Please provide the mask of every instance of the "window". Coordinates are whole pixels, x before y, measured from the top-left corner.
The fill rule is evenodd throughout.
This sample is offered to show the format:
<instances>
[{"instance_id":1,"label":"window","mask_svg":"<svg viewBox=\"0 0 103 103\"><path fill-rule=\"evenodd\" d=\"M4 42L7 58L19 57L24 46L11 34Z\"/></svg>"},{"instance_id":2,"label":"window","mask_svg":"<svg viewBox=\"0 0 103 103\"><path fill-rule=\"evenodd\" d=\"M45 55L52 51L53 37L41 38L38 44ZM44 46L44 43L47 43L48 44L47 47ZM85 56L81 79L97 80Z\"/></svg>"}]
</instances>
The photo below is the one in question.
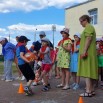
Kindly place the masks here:
<instances>
[{"instance_id":1,"label":"window","mask_svg":"<svg viewBox=\"0 0 103 103\"><path fill-rule=\"evenodd\" d=\"M98 12L97 8L95 9L93 9L88 11L91 18L91 24L95 25L96 24L97 24Z\"/></svg>"}]
</instances>

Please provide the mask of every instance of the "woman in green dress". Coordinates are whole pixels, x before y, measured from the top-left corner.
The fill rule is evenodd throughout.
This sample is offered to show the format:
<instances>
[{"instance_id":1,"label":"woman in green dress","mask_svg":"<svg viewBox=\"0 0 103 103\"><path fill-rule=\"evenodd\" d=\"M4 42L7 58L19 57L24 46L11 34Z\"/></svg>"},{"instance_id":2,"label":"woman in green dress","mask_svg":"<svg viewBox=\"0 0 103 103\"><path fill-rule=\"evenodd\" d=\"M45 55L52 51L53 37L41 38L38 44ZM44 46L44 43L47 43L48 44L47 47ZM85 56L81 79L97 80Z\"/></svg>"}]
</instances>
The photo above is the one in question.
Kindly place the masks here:
<instances>
[{"instance_id":1,"label":"woman in green dress","mask_svg":"<svg viewBox=\"0 0 103 103\"><path fill-rule=\"evenodd\" d=\"M94 27L90 24L91 20L91 19L88 15L84 15L82 16L81 16L79 20L80 20L80 24L85 28L83 32L82 32L80 45L79 54L78 67L78 71L77 75L83 77L85 77L86 83L86 92L79 95L85 97L90 97L94 95L95 94L94 89L94 80L98 79L98 65L97 61L96 46L96 33Z\"/></svg>"},{"instance_id":2,"label":"woman in green dress","mask_svg":"<svg viewBox=\"0 0 103 103\"><path fill-rule=\"evenodd\" d=\"M70 66L70 54L72 41L71 40L69 37L69 29L68 28L64 28L60 33L61 33L63 38L59 43L60 46L59 47L57 58L57 67L61 68L62 74L62 83L56 86L59 88L60 87L64 87L61 89L65 90L70 89L69 85L70 71L69 73L68 69Z\"/></svg>"}]
</instances>

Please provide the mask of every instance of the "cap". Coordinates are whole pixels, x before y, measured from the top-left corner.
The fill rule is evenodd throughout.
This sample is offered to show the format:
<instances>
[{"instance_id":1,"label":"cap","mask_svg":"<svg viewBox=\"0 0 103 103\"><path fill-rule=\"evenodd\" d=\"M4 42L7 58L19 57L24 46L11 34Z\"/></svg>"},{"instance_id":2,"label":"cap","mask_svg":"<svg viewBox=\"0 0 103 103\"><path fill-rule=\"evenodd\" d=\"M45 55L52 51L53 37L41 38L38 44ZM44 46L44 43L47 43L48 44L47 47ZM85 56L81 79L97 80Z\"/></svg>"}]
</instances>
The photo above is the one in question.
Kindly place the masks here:
<instances>
[{"instance_id":1,"label":"cap","mask_svg":"<svg viewBox=\"0 0 103 103\"><path fill-rule=\"evenodd\" d=\"M44 31L41 31L39 34L39 36L46 36Z\"/></svg>"},{"instance_id":2,"label":"cap","mask_svg":"<svg viewBox=\"0 0 103 103\"><path fill-rule=\"evenodd\" d=\"M30 41L30 39L28 39L28 38L24 36L20 36L18 41L21 42L25 40L26 41Z\"/></svg>"},{"instance_id":3,"label":"cap","mask_svg":"<svg viewBox=\"0 0 103 103\"><path fill-rule=\"evenodd\" d=\"M41 41L44 41L49 43L50 42L49 39L45 38L42 38Z\"/></svg>"},{"instance_id":4,"label":"cap","mask_svg":"<svg viewBox=\"0 0 103 103\"><path fill-rule=\"evenodd\" d=\"M0 40L0 42L6 39L3 37L1 37Z\"/></svg>"},{"instance_id":5,"label":"cap","mask_svg":"<svg viewBox=\"0 0 103 103\"><path fill-rule=\"evenodd\" d=\"M80 38L81 38L80 35L80 33L77 33L73 35L76 36Z\"/></svg>"},{"instance_id":6,"label":"cap","mask_svg":"<svg viewBox=\"0 0 103 103\"><path fill-rule=\"evenodd\" d=\"M60 33L62 34L64 32L69 35L69 29L68 28L64 28Z\"/></svg>"}]
</instances>

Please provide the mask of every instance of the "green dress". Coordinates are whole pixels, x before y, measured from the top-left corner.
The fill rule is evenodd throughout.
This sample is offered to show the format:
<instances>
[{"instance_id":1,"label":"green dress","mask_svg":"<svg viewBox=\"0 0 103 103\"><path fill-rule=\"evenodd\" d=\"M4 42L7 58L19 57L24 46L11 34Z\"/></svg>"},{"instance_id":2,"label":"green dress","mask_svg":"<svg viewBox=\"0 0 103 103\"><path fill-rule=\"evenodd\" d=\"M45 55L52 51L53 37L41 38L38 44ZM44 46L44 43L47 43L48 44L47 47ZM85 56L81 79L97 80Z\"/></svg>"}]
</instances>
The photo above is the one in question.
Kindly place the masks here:
<instances>
[{"instance_id":1,"label":"green dress","mask_svg":"<svg viewBox=\"0 0 103 103\"><path fill-rule=\"evenodd\" d=\"M57 67L60 67L62 69L63 68L67 68L67 70L70 66L70 52L67 51L60 46L59 45L59 50L57 56ZM72 42L69 38L68 40L65 40L63 44L63 46L68 46L68 44L72 44Z\"/></svg>"},{"instance_id":2,"label":"green dress","mask_svg":"<svg viewBox=\"0 0 103 103\"><path fill-rule=\"evenodd\" d=\"M81 36L81 39L79 52L78 69L77 75L80 76L93 79L98 79L98 64L97 60L96 45L96 33L94 27L90 24L88 24L85 28ZM80 54L84 53L83 52L86 40L86 36L87 38L88 36L92 36L92 41L88 49L87 54L88 52L88 57L84 59L80 59Z\"/></svg>"}]
</instances>

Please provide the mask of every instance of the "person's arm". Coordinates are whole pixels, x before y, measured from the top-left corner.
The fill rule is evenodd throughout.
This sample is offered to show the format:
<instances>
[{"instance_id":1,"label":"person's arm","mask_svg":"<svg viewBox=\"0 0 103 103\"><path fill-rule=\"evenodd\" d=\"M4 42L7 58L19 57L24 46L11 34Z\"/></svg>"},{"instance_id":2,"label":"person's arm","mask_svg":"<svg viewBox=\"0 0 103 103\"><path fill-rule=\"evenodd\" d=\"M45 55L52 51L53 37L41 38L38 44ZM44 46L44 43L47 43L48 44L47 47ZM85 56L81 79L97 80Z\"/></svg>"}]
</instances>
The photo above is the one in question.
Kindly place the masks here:
<instances>
[{"instance_id":1,"label":"person's arm","mask_svg":"<svg viewBox=\"0 0 103 103\"><path fill-rule=\"evenodd\" d=\"M78 49L76 45L77 42L75 40L74 45L74 52L78 52L79 51L79 47Z\"/></svg>"},{"instance_id":2,"label":"person's arm","mask_svg":"<svg viewBox=\"0 0 103 103\"><path fill-rule=\"evenodd\" d=\"M24 52L20 52L20 56L25 62L30 63L25 57L24 54Z\"/></svg>"},{"instance_id":3,"label":"person's arm","mask_svg":"<svg viewBox=\"0 0 103 103\"><path fill-rule=\"evenodd\" d=\"M84 49L82 55L81 53L81 58L85 58L89 55L88 54L87 52L90 45L92 41L92 36L87 36L86 39Z\"/></svg>"},{"instance_id":4,"label":"person's arm","mask_svg":"<svg viewBox=\"0 0 103 103\"><path fill-rule=\"evenodd\" d=\"M84 51L82 52L86 53L87 52L90 45L92 41L92 36L88 36L87 38L86 36L85 46L84 47Z\"/></svg>"},{"instance_id":5,"label":"person's arm","mask_svg":"<svg viewBox=\"0 0 103 103\"><path fill-rule=\"evenodd\" d=\"M24 45L19 47L20 52L20 56L25 62L30 63L26 58L25 56L24 56L26 51L26 47Z\"/></svg>"},{"instance_id":6,"label":"person's arm","mask_svg":"<svg viewBox=\"0 0 103 103\"><path fill-rule=\"evenodd\" d=\"M62 48L69 52L71 51L71 46L72 48L71 43L69 43L68 46L63 46L62 44Z\"/></svg>"},{"instance_id":7,"label":"person's arm","mask_svg":"<svg viewBox=\"0 0 103 103\"><path fill-rule=\"evenodd\" d=\"M43 53L40 49L40 53L43 54L47 54L49 51L50 50L48 46L44 52Z\"/></svg>"}]
</instances>

